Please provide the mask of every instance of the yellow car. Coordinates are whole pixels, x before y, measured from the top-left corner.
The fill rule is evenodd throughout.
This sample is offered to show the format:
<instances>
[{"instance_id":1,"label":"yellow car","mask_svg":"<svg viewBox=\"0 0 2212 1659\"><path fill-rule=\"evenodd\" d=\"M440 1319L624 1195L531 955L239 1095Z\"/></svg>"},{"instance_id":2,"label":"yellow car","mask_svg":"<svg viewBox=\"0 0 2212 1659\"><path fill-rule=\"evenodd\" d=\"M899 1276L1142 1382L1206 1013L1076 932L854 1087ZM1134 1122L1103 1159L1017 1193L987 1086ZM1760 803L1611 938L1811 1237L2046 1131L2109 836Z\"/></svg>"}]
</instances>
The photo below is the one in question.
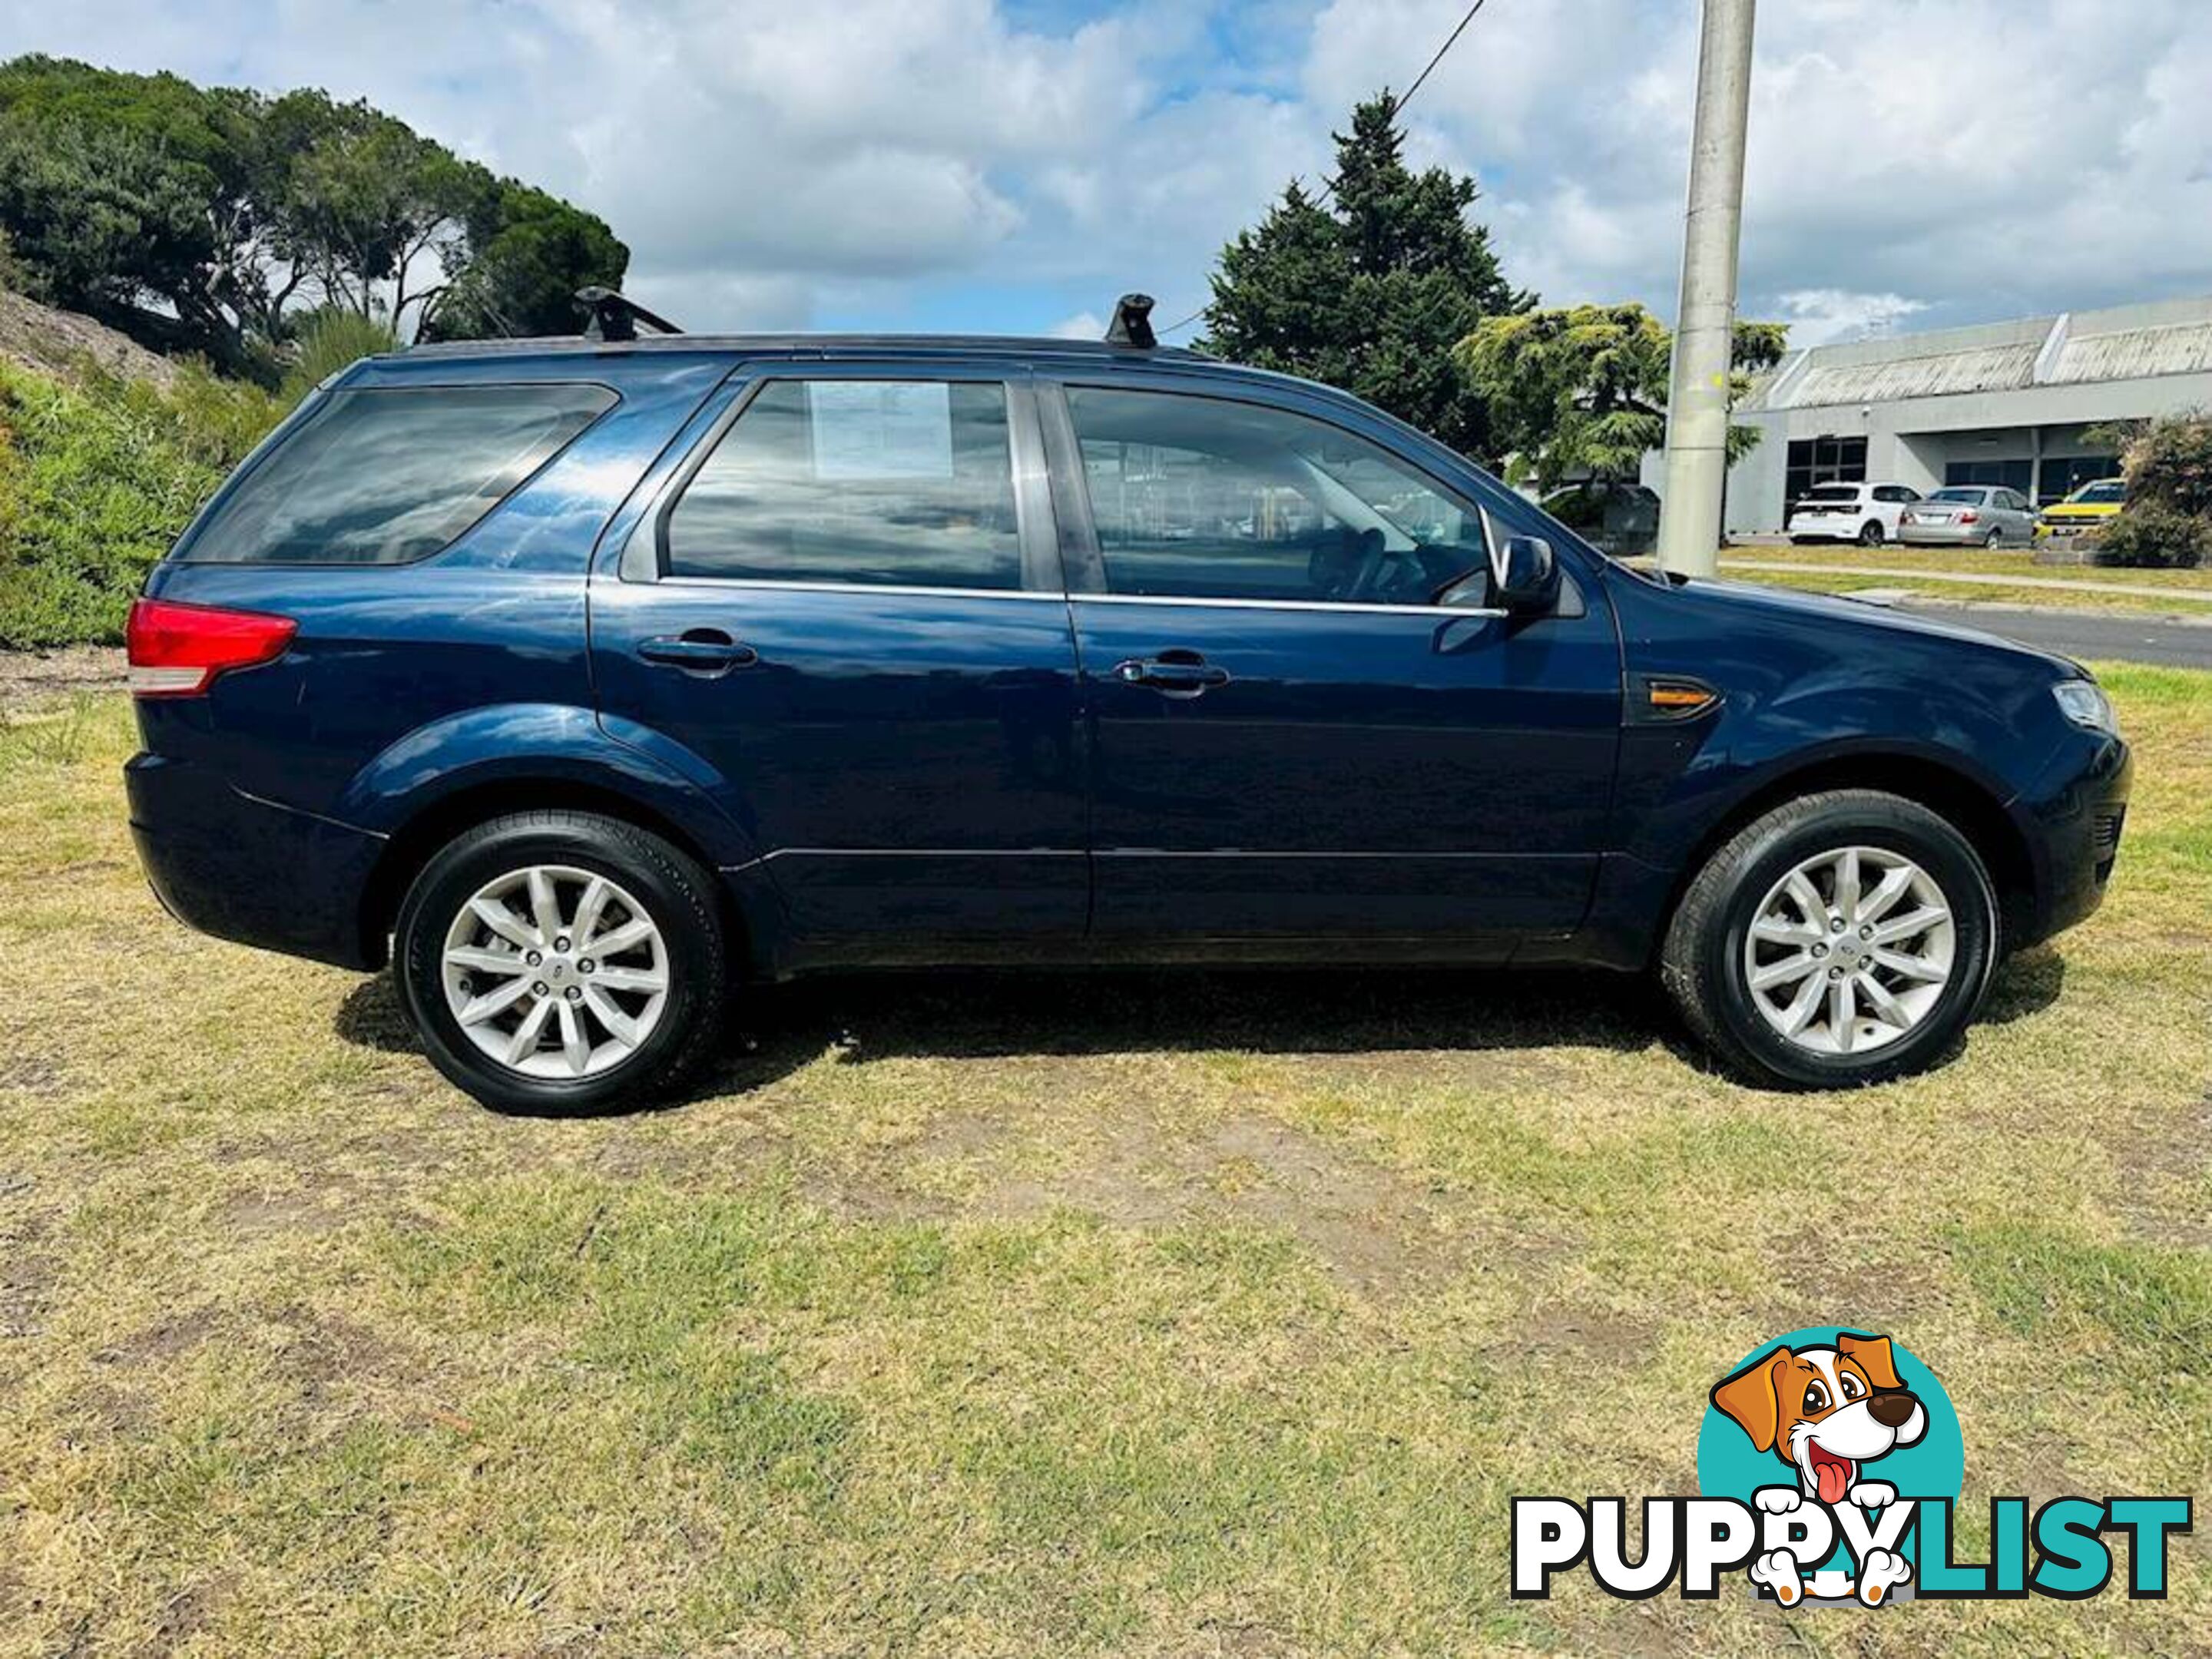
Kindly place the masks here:
<instances>
[{"instance_id":1,"label":"yellow car","mask_svg":"<svg viewBox=\"0 0 2212 1659\"><path fill-rule=\"evenodd\" d=\"M2033 533L2037 540L2074 536L2100 527L2120 513L2126 498L2126 484L2121 478L2098 480L2081 486L2060 501L2042 511Z\"/></svg>"}]
</instances>

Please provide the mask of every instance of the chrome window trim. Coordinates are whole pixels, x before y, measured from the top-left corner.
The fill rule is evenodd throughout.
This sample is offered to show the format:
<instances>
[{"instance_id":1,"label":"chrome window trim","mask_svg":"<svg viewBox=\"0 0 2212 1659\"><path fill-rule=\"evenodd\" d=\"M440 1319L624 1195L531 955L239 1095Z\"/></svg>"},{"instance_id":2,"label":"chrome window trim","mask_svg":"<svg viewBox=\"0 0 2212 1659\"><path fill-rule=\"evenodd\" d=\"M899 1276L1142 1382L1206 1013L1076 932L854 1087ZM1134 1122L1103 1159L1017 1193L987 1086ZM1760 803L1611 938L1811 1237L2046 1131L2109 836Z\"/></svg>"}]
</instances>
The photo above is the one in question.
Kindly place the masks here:
<instances>
[{"instance_id":1,"label":"chrome window trim","mask_svg":"<svg viewBox=\"0 0 2212 1659\"><path fill-rule=\"evenodd\" d=\"M1054 590L991 589L905 585L848 583L781 579L662 576L658 585L672 586L829 593L1101 605L1415 616L1434 619L1502 618L1510 614L1504 609L1228 598L1101 594Z\"/></svg>"},{"instance_id":2,"label":"chrome window trim","mask_svg":"<svg viewBox=\"0 0 2212 1659\"><path fill-rule=\"evenodd\" d=\"M1502 618L1510 613L1502 608L1379 604L1340 601L1137 595L1069 592L1070 604L1160 606L1389 615L1421 616L1434 619Z\"/></svg>"},{"instance_id":3,"label":"chrome window trim","mask_svg":"<svg viewBox=\"0 0 2212 1659\"><path fill-rule=\"evenodd\" d=\"M774 592L796 592L854 595L872 595L1064 603L1066 596L1057 589L1012 589L842 582L811 580L663 575L657 579L657 586L718 590L744 589Z\"/></svg>"}]
</instances>

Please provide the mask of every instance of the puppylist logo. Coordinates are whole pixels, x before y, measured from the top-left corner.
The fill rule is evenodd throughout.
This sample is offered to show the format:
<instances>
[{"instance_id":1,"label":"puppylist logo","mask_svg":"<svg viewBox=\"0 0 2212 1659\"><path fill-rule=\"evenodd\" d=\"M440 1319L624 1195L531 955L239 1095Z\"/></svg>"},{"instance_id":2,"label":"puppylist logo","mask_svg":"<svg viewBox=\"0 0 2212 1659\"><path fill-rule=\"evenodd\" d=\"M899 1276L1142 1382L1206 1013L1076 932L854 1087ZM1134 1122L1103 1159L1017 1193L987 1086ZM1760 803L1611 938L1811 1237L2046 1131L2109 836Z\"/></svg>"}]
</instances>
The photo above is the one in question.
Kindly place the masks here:
<instances>
[{"instance_id":1,"label":"puppylist logo","mask_svg":"<svg viewBox=\"0 0 2212 1659\"><path fill-rule=\"evenodd\" d=\"M1626 1497L1517 1498L1511 1502L1512 1596L1547 1598L1556 1574L1585 1566L1600 1587L1615 1596L1642 1600L1676 1585L1684 1599L1714 1599L1723 1575L1741 1572L1752 1594L1789 1607L1808 1602L1871 1607L1911 1599L2087 1598L2105 1591L2115 1577L2117 1538L2125 1536L2127 1594L2138 1600L2165 1597L2169 1536L2192 1530L2189 1497L2052 1498L2032 1510L2025 1496L1990 1500L1986 1562L1957 1560L1954 1511L1963 1479L1963 1441L1955 1410L1935 1375L1891 1337L1830 1327L1801 1330L1762 1346L1712 1386L1697 1449L1700 1497L1644 1497L1642 1556L1630 1560Z\"/></svg>"}]
</instances>

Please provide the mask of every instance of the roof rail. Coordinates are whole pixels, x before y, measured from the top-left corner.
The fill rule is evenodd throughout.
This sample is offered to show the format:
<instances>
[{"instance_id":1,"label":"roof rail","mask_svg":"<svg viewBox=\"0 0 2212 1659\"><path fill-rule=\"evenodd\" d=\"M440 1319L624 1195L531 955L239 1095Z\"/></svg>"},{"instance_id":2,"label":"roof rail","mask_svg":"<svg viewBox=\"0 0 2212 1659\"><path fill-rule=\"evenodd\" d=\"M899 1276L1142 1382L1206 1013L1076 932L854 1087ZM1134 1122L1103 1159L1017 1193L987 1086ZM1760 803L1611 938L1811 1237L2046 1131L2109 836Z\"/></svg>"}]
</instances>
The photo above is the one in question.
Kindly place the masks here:
<instances>
[{"instance_id":1,"label":"roof rail","mask_svg":"<svg viewBox=\"0 0 2212 1659\"><path fill-rule=\"evenodd\" d=\"M611 289L594 285L580 289L574 297L590 314L585 331L586 338L611 343L625 343L635 340L637 325L641 323L658 335L678 335L684 331L678 326Z\"/></svg>"},{"instance_id":2,"label":"roof rail","mask_svg":"<svg viewBox=\"0 0 2212 1659\"><path fill-rule=\"evenodd\" d=\"M1109 343L1143 349L1154 349L1158 343L1149 319L1155 303L1153 297L1139 292L1122 295L1116 302L1113 321L1103 338Z\"/></svg>"}]
</instances>

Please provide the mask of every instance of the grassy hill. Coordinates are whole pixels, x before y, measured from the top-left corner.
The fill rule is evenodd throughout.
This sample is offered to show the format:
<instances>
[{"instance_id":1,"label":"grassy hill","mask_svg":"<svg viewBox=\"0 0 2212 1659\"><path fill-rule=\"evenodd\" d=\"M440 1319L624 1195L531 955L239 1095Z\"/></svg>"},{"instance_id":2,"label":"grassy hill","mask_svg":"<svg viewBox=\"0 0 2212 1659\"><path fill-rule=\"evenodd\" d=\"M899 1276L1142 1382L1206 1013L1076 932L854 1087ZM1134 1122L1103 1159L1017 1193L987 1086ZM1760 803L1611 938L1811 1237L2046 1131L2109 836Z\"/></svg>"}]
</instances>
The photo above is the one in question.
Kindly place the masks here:
<instances>
[{"instance_id":1,"label":"grassy hill","mask_svg":"<svg viewBox=\"0 0 2212 1659\"><path fill-rule=\"evenodd\" d=\"M118 641L131 597L198 506L283 412L283 402L271 393L147 352L95 322L0 291L0 649Z\"/></svg>"}]
</instances>

